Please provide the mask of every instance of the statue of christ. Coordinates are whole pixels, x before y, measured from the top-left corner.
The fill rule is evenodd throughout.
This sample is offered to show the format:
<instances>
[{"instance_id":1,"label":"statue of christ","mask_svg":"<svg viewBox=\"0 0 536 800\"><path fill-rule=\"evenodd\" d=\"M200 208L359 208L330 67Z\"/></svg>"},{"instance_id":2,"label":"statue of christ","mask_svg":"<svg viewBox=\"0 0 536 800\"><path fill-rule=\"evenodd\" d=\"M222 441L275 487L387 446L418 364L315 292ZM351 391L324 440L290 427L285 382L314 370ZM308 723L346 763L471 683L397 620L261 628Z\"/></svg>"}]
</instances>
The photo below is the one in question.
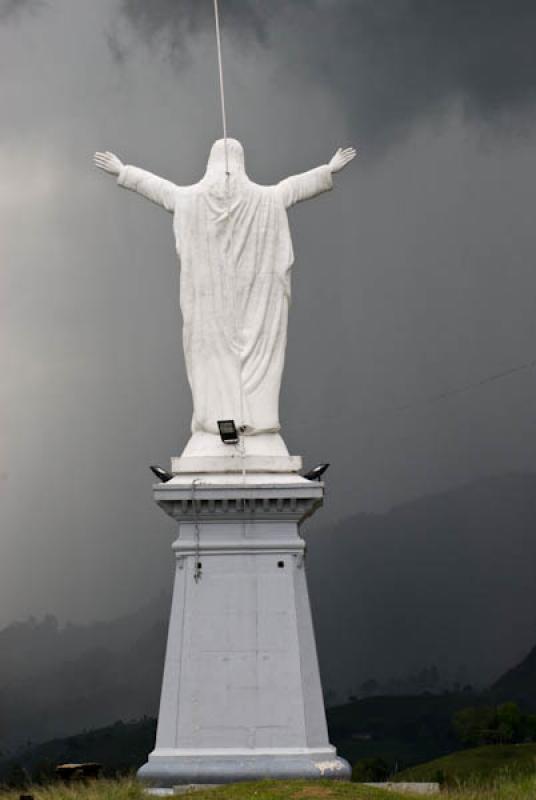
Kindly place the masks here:
<instances>
[{"instance_id":1,"label":"statue of christ","mask_svg":"<svg viewBox=\"0 0 536 800\"><path fill-rule=\"evenodd\" d=\"M112 152L95 153L94 165L117 178L118 185L140 194L171 213L180 268L180 304L183 320L183 342L187 373L193 399L192 432L218 433L217 420L233 419L245 436L279 431L279 396L286 346L288 309L290 297L290 271L294 258L286 210L296 203L313 197L332 188L332 177L357 155L353 148L339 149L328 163L301 174L289 177L272 186L261 186L251 181L245 171L243 146L235 139L217 140L212 147L205 175L199 182L189 186L180 186L137 167L123 164Z\"/></svg>"}]
</instances>

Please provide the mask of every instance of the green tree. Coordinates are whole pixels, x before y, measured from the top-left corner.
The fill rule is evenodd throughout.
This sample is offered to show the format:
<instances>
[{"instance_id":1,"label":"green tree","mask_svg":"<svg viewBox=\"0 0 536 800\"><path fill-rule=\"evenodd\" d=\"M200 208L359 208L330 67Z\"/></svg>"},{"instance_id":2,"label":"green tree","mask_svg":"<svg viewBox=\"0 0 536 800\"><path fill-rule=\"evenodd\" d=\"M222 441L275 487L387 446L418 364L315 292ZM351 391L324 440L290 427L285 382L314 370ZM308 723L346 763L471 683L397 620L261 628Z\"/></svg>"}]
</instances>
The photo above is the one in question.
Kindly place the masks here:
<instances>
[{"instance_id":1,"label":"green tree","mask_svg":"<svg viewBox=\"0 0 536 800\"><path fill-rule=\"evenodd\" d=\"M497 722L497 736L498 740L504 743L510 743L519 740L522 728L523 718L521 713L517 704L513 702L507 702L498 706L496 714Z\"/></svg>"},{"instance_id":2,"label":"green tree","mask_svg":"<svg viewBox=\"0 0 536 800\"><path fill-rule=\"evenodd\" d=\"M479 707L471 707L465 708L455 713L452 719L452 726L456 735L462 744L469 746L475 746L488 743L495 740L497 735L497 713L495 708L490 706L483 706Z\"/></svg>"}]
</instances>

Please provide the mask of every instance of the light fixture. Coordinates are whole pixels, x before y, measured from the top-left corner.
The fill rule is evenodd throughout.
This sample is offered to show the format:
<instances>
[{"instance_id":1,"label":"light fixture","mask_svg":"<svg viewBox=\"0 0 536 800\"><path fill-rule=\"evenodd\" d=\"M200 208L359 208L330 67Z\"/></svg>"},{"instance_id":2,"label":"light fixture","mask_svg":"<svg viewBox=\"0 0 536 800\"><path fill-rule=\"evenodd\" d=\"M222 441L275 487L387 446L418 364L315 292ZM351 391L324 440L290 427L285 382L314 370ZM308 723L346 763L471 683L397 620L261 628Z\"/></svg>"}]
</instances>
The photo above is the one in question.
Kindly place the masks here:
<instances>
[{"instance_id":1,"label":"light fixture","mask_svg":"<svg viewBox=\"0 0 536 800\"><path fill-rule=\"evenodd\" d=\"M163 468L158 465L151 465L150 468L154 475L159 479L161 483L165 483L169 481L173 478L173 475Z\"/></svg>"},{"instance_id":2,"label":"light fixture","mask_svg":"<svg viewBox=\"0 0 536 800\"><path fill-rule=\"evenodd\" d=\"M330 465L329 463L325 463L316 466L302 476L308 480L317 480L319 481Z\"/></svg>"},{"instance_id":3,"label":"light fixture","mask_svg":"<svg viewBox=\"0 0 536 800\"><path fill-rule=\"evenodd\" d=\"M221 439L224 444L237 444L239 441L239 435L234 420L218 420L217 422Z\"/></svg>"}]
</instances>

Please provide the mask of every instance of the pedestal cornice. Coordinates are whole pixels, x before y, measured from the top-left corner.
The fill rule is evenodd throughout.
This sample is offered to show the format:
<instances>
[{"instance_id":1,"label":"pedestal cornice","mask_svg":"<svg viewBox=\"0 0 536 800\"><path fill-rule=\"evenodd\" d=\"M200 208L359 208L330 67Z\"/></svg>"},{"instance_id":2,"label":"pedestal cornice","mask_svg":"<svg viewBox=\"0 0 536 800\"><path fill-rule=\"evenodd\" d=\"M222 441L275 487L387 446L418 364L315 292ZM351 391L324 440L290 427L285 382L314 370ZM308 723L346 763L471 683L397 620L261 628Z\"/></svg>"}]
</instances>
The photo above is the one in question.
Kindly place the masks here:
<instances>
[{"instance_id":1,"label":"pedestal cornice","mask_svg":"<svg viewBox=\"0 0 536 800\"><path fill-rule=\"evenodd\" d=\"M206 524L238 520L272 520L300 522L309 516L323 504L324 483L308 481L295 475L293 482L254 482L254 476L248 475L248 483L226 483L223 475L213 476L214 482L201 480L192 476L191 482L186 482L183 477L180 483L175 479L167 483L156 484L153 488L155 502L170 516L180 522L202 522Z\"/></svg>"}]
</instances>

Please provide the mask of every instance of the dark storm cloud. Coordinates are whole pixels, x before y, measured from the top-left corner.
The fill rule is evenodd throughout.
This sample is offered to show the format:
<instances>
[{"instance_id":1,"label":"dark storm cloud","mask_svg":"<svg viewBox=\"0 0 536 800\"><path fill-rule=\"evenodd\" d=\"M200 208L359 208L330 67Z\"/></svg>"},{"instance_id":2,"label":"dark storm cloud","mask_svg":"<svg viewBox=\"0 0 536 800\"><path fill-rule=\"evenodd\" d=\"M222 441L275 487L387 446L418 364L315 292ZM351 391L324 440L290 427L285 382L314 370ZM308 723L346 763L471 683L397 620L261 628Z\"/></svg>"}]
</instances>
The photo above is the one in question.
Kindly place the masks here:
<instances>
[{"instance_id":1,"label":"dark storm cloud","mask_svg":"<svg viewBox=\"0 0 536 800\"><path fill-rule=\"evenodd\" d=\"M213 8L212 2L199 2L199 0L188 0L178 3L171 0L158 0L148 3L143 0L121 0L121 11L143 37L151 43L163 37L171 51L175 63L182 65L187 57L187 38L206 29L208 25L214 25ZM246 30L254 34L255 39L265 42L266 32L265 14L261 13L255 2L245 2L241 0L228 0L224 7L226 22L236 30ZM279 0L275 0L274 7L281 4Z\"/></svg>"},{"instance_id":2,"label":"dark storm cloud","mask_svg":"<svg viewBox=\"0 0 536 800\"><path fill-rule=\"evenodd\" d=\"M325 84L338 95L361 139L378 141L394 139L418 118L440 111L454 101L460 102L465 113L491 123L509 121L510 114L524 112L533 106L536 95L536 4L530 0L433 0L352 0L296 2L247 0L225 0L220 3L222 26L235 47L244 47L249 40L276 50L290 77L303 72ZM146 42L165 41L175 62L182 66L192 35L213 26L212 2L196 0L160 0L150 3L139 0L122 0L121 11Z\"/></svg>"},{"instance_id":3,"label":"dark storm cloud","mask_svg":"<svg viewBox=\"0 0 536 800\"><path fill-rule=\"evenodd\" d=\"M45 5L44 0L0 0L0 23L15 18L20 14L27 11L32 12L38 10L41 6Z\"/></svg>"}]
</instances>

